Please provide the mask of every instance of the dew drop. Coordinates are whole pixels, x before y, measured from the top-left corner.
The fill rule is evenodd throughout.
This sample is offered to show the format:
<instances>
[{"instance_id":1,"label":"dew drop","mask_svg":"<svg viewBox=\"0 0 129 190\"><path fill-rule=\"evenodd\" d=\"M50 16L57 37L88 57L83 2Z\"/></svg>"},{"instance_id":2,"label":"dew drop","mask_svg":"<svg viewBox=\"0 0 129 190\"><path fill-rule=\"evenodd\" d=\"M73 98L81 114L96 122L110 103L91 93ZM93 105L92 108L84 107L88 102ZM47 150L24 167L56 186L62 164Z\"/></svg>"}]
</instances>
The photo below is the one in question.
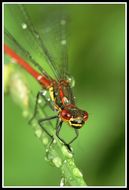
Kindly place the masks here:
<instances>
[{"instance_id":1,"label":"dew drop","mask_svg":"<svg viewBox=\"0 0 129 190\"><path fill-rule=\"evenodd\" d=\"M74 166L74 161L70 159L68 159L68 163L70 166Z\"/></svg>"},{"instance_id":2,"label":"dew drop","mask_svg":"<svg viewBox=\"0 0 129 190\"><path fill-rule=\"evenodd\" d=\"M61 45L66 45L66 40L61 40Z\"/></svg>"},{"instance_id":3,"label":"dew drop","mask_svg":"<svg viewBox=\"0 0 129 190\"><path fill-rule=\"evenodd\" d=\"M47 137L45 137L42 139L42 143L45 145L49 144L47 143L49 142Z\"/></svg>"},{"instance_id":4,"label":"dew drop","mask_svg":"<svg viewBox=\"0 0 129 190\"><path fill-rule=\"evenodd\" d=\"M54 157L52 153L50 153L52 152L48 150L50 149L46 149L46 157L48 161L51 161L51 163L54 167L55 165L53 162Z\"/></svg>"},{"instance_id":5,"label":"dew drop","mask_svg":"<svg viewBox=\"0 0 129 190\"><path fill-rule=\"evenodd\" d=\"M42 95L45 96L47 92L45 89L43 92L42 90Z\"/></svg>"},{"instance_id":6,"label":"dew drop","mask_svg":"<svg viewBox=\"0 0 129 190\"><path fill-rule=\"evenodd\" d=\"M67 161L65 159L63 163L67 163Z\"/></svg>"},{"instance_id":7,"label":"dew drop","mask_svg":"<svg viewBox=\"0 0 129 190\"><path fill-rule=\"evenodd\" d=\"M54 144L56 144L56 140L54 138L53 143Z\"/></svg>"},{"instance_id":8,"label":"dew drop","mask_svg":"<svg viewBox=\"0 0 129 190\"><path fill-rule=\"evenodd\" d=\"M46 154L49 150L50 149L46 149Z\"/></svg>"},{"instance_id":9,"label":"dew drop","mask_svg":"<svg viewBox=\"0 0 129 190\"><path fill-rule=\"evenodd\" d=\"M81 172L80 172L78 168L74 168L73 171L73 175L77 177L82 177L83 176Z\"/></svg>"},{"instance_id":10,"label":"dew drop","mask_svg":"<svg viewBox=\"0 0 129 190\"><path fill-rule=\"evenodd\" d=\"M70 86L72 89L75 85L75 80L73 76L67 76L67 79L70 84Z\"/></svg>"},{"instance_id":11,"label":"dew drop","mask_svg":"<svg viewBox=\"0 0 129 190\"><path fill-rule=\"evenodd\" d=\"M49 161L49 162L52 166L56 166L55 165L52 161L53 160L53 156L49 151L49 149L46 149L46 153L45 160L48 161Z\"/></svg>"},{"instance_id":12,"label":"dew drop","mask_svg":"<svg viewBox=\"0 0 129 190\"><path fill-rule=\"evenodd\" d=\"M61 159L59 157L55 157L52 161L57 168L61 167L62 163Z\"/></svg>"},{"instance_id":13,"label":"dew drop","mask_svg":"<svg viewBox=\"0 0 129 190\"><path fill-rule=\"evenodd\" d=\"M27 29L27 24L26 23L22 23L22 29L25 29L23 30Z\"/></svg>"},{"instance_id":14,"label":"dew drop","mask_svg":"<svg viewBox=\"0 0 129 190\"><path fill-rule=\"evenodd\" d=\"M35 134L39 139L42 133L42 129L38 128L40 129L37 129L35 132Z\"/></svg>"},{"instance_id":15,"label":"dew drop","mask_svg":"<svg viewBox=\"0 0 129 190\"><path fill-rule=\"evenodd\" d=\"M68 158L72 158L73 157L72 153L69 152L65 146L63 146L62 149L62 153Z\"/></svg>"},{"instance_id":16,"label":"dew drop","mask_svg":"<svg viewBox=\"0 0 129 190\"><path fill-rule=\"evenodd\" d=\"M60 183L60 185L61 187L65 185L65 179L66 178L62 177Z\"/></svg>"},{"instance_id":17,"label":"dew drop","mask_svg":"<svg viewBox=\"0 0 129 190\"><path fill-rule=\"evenodd\" d=\"M39 98L38 103L41 104L42 100L40 99Z\"/></svg>"}]
</instances>

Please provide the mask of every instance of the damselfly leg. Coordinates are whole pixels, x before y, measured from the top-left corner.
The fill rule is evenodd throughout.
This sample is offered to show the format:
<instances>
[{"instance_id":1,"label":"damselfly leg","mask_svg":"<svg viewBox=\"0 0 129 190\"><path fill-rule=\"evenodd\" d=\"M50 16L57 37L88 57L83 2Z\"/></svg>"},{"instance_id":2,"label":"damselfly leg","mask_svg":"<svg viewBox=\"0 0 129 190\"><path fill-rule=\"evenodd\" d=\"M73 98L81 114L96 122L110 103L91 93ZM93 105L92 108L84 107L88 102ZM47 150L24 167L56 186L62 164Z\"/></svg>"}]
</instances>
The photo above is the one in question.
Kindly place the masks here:
<instances>
[{"instance_id":1,"label":"damselfly leg","mask_svg":"<svg viewBox=\"0 0 129 190\"><path fill-rule=\"evenodd\" d=\"M44 93L44 91L40 91L37 93L35 106L33 115L31 119L29 120L29 124L31 124L31 123L36 116L38 109L39 102L40 98L43 98L45 102L44 107L43 105L42 110L47 106L48 106L53 110L54 110L52 105L51 104L51 103L46 97Z\"/></svg>"},{"instance_id":2,"label":"damselfly leg","mask_svg":"<svg viewBox=\"0 0 129 190\"><path fill-rule=\"evenodd\" d=\"M57 118L56 127L56 135L63 143L70 151L72 151L70 145L78 136L78 131L79 130L75 129L76 136L68 143L62 138L59 135L63 122L62 120L61 122L59 118L57 114L56 116L48 117L38 120L38 122L40 126L52 140L49 145L50 146L53 142L54 138L53 135L50 134L47 129L43 126L43 122L48 121L50 121ZM39 92L38 93L36 97L36 101L34 111L34 113L32 117L29 121L29 125L31 123L34 118L35 118L38 111L38 107L39 105L38 103L41 96L44 99L45 103L43 107L41 108L44 109L48 104L49 106L53 111L53 108L51 104L48 100L43 94L43 91L41 91Z\"/></svg>"},{"instance_id":3,"label":"damselfly leg","mask_svg":"<svg viewBox=\"0 0 129 190\"><path fill-rule=\"evenodd\" d=\"M54 139L53 135L50 134L47 129L43 126L43 122L49 121L54 119L58 118L57 114L56 116L46 117L48 118L40 119L38 121L39 125L46 133L51 139L51 141L49 145L49 147L52 143Z\"/></svg>"},{"instance_id":4,"label":"damselfly leg","mask_svg":"<svg viewBox=\"0 0 129 190\"><path fill-rule=\"evenodd\" d=\"M60 131L63 123L63 121L59 121L59 119L56 127L56 134L57 136L64 144L70 151L72 151L70 145L74 140L78 137L79 133L77 129L74 129L76 134L76 135L69 143L65 143L67 142L59 136Z\"/></svg>"},{"instance_id":5,"label":"damselfly leg","mask_svg":"<svg viewBox=\"0 0 129 190\"><path fill-rule=\"evenodd\" d=\"M63 121L59 121L59 119L56 127L56 135L64 144L70 151L72 151L69 144L68 144L63 140L65 139L62 139L59 135L59 133L61 129Z\"/></svg>"},{"instance_id":6,"label":"damselfly leg","mask_svg":"<svg viewBox=\"0 0 129 190\"><path fill-rule=\"evenodd\" d=\"M79 132L78 129L74 129L75 131L76 136L68 143L69 145L73 143L74 140L75 142L75 139L79 136Z\"/></svg>"}]
</instances>

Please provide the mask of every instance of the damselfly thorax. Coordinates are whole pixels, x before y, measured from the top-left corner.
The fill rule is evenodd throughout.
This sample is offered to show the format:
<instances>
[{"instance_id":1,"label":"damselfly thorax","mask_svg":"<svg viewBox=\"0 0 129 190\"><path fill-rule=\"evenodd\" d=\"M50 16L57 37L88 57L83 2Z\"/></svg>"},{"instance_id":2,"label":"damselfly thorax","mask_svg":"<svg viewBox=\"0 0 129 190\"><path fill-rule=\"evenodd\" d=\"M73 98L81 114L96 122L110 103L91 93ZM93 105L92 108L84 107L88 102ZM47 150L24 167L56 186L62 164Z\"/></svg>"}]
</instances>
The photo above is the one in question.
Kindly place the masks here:
<instances>
[{"instance_id":1,"label":"damselfly thorax","mask_svg":"<svg viewBox=\"0 0 129 190\"><path fill-rule=\"evenodd\" d=\"M51 99L54 103L54 107L59 113L60 117L64 122L68 122L70 126L74 127L75 128L81 128L85 122L88 118L88 113L85 111L79 109L75 104L75 103L72 91L70 86L70 82L67 80L61 80L57 83L56 81L52 81L50 87L48 88Z\"/></svg>"}]
</instances>

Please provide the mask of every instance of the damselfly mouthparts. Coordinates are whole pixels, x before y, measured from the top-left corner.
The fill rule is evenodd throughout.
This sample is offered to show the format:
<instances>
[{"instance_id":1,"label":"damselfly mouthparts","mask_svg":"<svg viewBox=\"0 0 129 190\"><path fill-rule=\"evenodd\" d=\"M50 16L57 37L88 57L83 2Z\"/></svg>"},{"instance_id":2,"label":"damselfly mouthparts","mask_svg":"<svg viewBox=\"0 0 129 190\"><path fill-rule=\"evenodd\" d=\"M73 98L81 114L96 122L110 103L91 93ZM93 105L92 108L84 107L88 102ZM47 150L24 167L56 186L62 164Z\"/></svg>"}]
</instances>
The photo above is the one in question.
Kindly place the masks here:
<instances>
[{"instance_id":1,"label":"damselfly mouthparts","mask_svg":"<svg viewBox=\"0 0 129 190\"><path fill-rule=\"evenodd\" d=\"M18 14L16 19L15 16L13 20L18 19L18 15L21 14L22 16L22 20L19 19L19 23L20 23L23 30L27 30L28 38L30 35L32 40L33 39L39 49L40 53L45 57L48 64L52 70L53 76L47 73L39 63L33 57L32 53L27 49L20 44L15 38L11 31L5 25L5 39L4 50L5 54L16 60L17 64L21 65L23 68L39 82L42 88L37 94L37 97L33 116L31 121L36 117L38 106L38 102L40 97L42 97L48 106L54 111L56 111L57 114L51 117L43 118L38 121L39 124L52 139L53 137L44 127L42 122L57 119L56 130L56 134L59 139L70 149L70 145L78 136L78 129L80 129L88 119L88 114L85 110L80 109L76 106L74 98L71 87L71 81L68 73L67 56L67 44L65 32L66 24L67 21L64 15L60 19L59 26L60 38L59 42L60 50L60 57L62 58L59 64L56 64L56 60L51 54L48 47L45 42L43 34L37 30L31 21L30 17L26 8L26 6L22 5L15 5L16 10L18 11L14 14ZM63 122L68 123L75 131L76 136L68 143L59 135ZM48 100L45 95L44 90L49 91L50 101ZM30 65L33 64L40 71L37 71ZM46 31L53 30L49 26ZM30 40L30 44L34 44ZM11 7L8 8L12 11Z\"/></svg>"}]
</instances>

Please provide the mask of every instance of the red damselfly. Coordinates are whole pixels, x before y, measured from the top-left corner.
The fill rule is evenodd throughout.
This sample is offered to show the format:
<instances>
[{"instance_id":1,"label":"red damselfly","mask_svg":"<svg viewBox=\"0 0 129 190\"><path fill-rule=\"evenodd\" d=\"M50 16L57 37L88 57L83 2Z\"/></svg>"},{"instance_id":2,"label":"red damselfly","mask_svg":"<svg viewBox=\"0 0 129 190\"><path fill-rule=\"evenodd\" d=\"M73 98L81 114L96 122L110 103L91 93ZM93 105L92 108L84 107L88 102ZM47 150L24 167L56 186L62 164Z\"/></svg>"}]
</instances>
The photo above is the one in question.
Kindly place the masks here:
<instances>
[{"instance_id":1,"label":"red damselfly","mask_svg":"<svg viewBox=\"0 0 129 190\"><path fill-rule=\"evenodd\" d=\"M15 38L11 29L4 27L5 35L5 39L4 50L5 54L16 60L17 64L18 64L22 67L39 82L42 88L37 94L36 102L35 106L34 113L30 121L30 122L36 117L38 106L38 101L41 96L47 105L54 111L56 111L57 114L51 117L43 118L39 119L38 122L39 124L49 136L53 139L53 137L43 125L44 121L49 121L57 118L56 129L56 134L59 139L70 149L70 145L78 136L78 129L80 129L88 119L88 114L85 110L80 109L76 106L74 98L71 87L71 81L68 72L68 64L67 47L66 34L65 34L67 18L64 14L60 18L58 25L59 25L59 34L60 38L59 43L60 55L55 55L61 57L61 60L55 59L50 52L46 42L49 37L45 38L45 35L42 34L42 32L37 30L31 21L30 16L27 10L27 6L21 5L16 5L14 12L10 4L9 9L10 13L14 19L14 20L18 20L18 24L20 23L23 30L27 30L25 38L29 38L31 44L37 47L38 53L46 58L46 61L52 70L53 76L52 76L46 72L43 65L39 64L37 60L34 57L31 51L27 48L23 47L23 45ZM59 135L63 122L68 123L75 131L76 136L68 143ZM49 102L45 95L44 90L49 92L50 99ZM54 35L53 28L49 27L47 31L52 30ZM59 18L59 16L56 12L56 18ZM34 67L38 68L38 72ZM22 16L18 18L18 15ZM51 46L55 46L52 43ZM33 46L30 47L33 49ZM52 42L50 38L51 44Z\"/></svg>"}]
</instances>

